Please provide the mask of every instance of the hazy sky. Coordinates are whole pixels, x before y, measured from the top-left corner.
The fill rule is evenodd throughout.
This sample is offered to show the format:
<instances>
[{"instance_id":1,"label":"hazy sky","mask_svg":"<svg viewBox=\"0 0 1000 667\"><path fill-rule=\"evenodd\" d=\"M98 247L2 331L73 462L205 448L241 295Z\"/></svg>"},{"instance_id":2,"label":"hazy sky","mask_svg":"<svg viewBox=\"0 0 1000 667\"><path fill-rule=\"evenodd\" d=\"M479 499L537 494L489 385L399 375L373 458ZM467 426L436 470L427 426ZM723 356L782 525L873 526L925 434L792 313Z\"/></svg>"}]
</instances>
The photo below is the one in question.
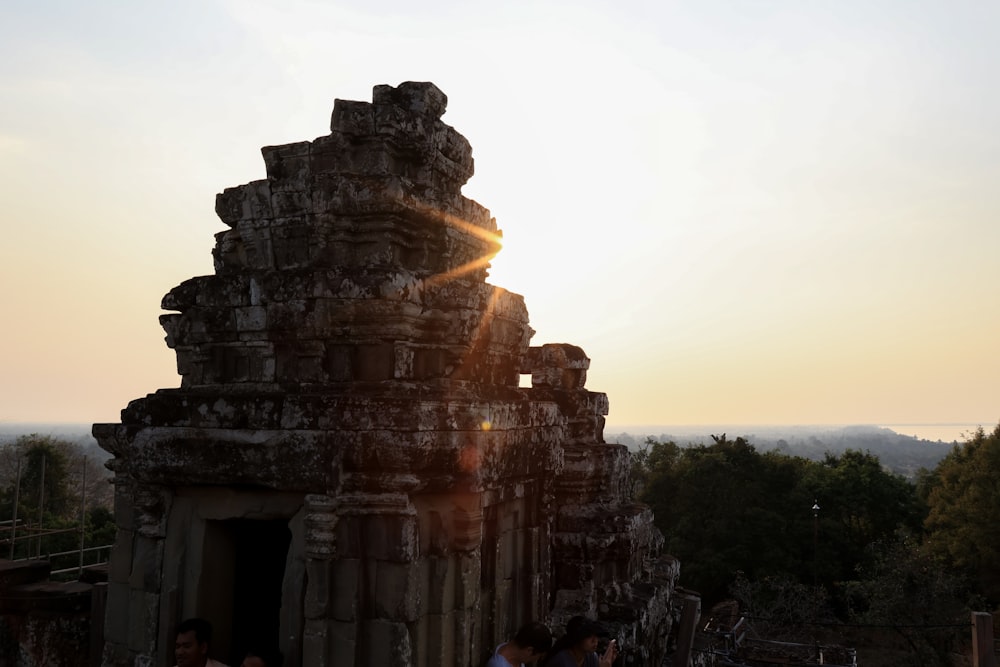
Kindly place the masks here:
<instances>
[{"instance_id":1,"label":"hazy sky","mask_svg":"<svg viewBox=\"0 0 1000 667\"><path fill-rule=\"evenodd\" d=\"M478 171L463 192L491 210L504 231L505 248L494 261L490 282L525 295L538 343L580 344L592 359L588 388L611 396L611 425L707 423L859 423L996 422L1000 415L1000 51L1000 3L903 0L609 2L329 2L294 0L151 2L7 0L0 13L0 421L114 421L129 400L180 382L157 320L161 296L185 278L212 272L215 192L265 176L259 147L327 135L333 98L370 100L374 84L433 80L450 98L445 120L471 141Z\"/></svg>"}]
</instances>

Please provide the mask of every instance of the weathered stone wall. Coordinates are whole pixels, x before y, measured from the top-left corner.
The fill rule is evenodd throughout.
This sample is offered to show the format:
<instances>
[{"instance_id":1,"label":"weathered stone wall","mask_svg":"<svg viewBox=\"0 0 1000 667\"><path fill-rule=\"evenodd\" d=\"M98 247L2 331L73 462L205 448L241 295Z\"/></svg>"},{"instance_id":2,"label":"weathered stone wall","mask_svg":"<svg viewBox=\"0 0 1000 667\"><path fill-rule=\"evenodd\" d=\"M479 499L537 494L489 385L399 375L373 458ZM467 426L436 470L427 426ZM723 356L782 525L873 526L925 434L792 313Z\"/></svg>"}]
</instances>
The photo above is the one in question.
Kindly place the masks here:
<instances>
[{"instance_id":1,"label":"weathered stone wall","mask_svg":"<svg viewBox=\"0 0 1000 667\"><path fill-rule=\"evenodd\" d=\"M529 619L561 623L575 612L605 619L652 664L664 650L676 563L658 555L661 542L648 510L625 498L629 466L626 448L602 442L607 396L584 389L589 358L572 345L529 346L532 334L523 297L485 283L490 259L501 247L496 223L487 210L460 194L474 167L469 142L441 120L447 99L433 84L405 83L397 87L375 86L372 103L336 101L328 137L263 150L267 179L225 190L215 206L227 229L216 235L215 274L186 280L163 299L167 344L176 351L181 384L134 401L123 411L121 424L95 424L94 435L114 457L118 533L109 580L105 665L170 664L173 625L184 616L205 615L216 624L218 657L235 661L250 632L279 641L290 665L478 665L493 645ZM263 551L257 572L267 603L244 596L258 582L244 570L241 552ZM518 387L521 374L531 374L532 388ZM255 530L269 543L254 543Z\"/></svg>"},{"instance_id":2,"label":"weathered stone wall","mask_svg":"<svg viewBox=\"0 0 1000 667\"><path fill-rule=\"evenodd\" d=\"M93 585L80 582L58 583L49 581L50 565L46 560L24 561L11 561L0 559L0 665L7 667L89 667L93 664L91 651L92 599Z\"/></svg>"}]
</instances>

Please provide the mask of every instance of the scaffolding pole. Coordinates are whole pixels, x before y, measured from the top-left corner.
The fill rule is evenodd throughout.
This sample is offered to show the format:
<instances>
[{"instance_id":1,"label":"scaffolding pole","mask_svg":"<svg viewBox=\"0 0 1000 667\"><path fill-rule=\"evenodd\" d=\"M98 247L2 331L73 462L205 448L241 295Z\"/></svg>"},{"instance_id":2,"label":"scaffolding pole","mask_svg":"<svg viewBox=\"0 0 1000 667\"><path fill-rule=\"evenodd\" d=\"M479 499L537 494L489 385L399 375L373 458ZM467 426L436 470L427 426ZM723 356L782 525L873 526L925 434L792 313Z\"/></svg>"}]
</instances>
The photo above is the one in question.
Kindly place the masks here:
<instances>
[{"instance_id":1,"label":"scaffolding pole","mask_svg":"<svg viewBox=\"0 0 1000 667\"><path fill-rule=\"evenodd\" d=\"M44 499L44 489L46 466L46 458L43 451L41 454L41 470L39 490L38 525L40 530L38 536L36 551L36 558L41 558L42 538L42 534L41 530L43 523ZM30 543L29 545L29 555L30 553Z\"/></svg>"},{"instance_id":2,"label":"scaffolding pole","mask_svg":"<svg viewBox=\"0 0 1000 667\"><path fill-rule=\"evenodd\" d=\"M79 569L81 576L83 571L84 563L85 532L86 514L86 491L87 469L87 457L84 455L82 467L81 501L80 518L80 542Z\"/></svg>"},{"instance_id":3,"label":"scaffolding pole","mask_svg":"<svg viewBox=\"0 0 1000 667\"><path fill-rule=\"evenodd\" d=\"M13 516L11 528L11 538L9 559L14 561L16 539L17 515L18 511L21 465L21 458L18 453L17 459L16 478L13 511Z\"/></svg>"}]
</instances>

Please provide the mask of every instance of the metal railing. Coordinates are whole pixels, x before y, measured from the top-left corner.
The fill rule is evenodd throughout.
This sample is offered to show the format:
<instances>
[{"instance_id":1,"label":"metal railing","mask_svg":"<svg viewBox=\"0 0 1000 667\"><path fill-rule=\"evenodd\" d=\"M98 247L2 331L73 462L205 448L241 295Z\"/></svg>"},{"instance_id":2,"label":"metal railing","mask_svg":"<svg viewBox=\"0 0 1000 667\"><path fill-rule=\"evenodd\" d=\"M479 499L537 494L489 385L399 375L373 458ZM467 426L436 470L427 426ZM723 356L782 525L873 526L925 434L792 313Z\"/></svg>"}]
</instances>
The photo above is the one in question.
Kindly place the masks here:
<instances>
[{"instance_id":1,"label":"metal railing","mask_svg":"<svg viewBox=\"0 0 1000 667\"><path fill-rule=\"evenodd\" d=\"M53 529L47 529L30 526L21 525L22 534L12 538L8 536L1 543L11 543L11 554L17 542L29 542L36 541L37 546L33 548L29 547L28 554L21 557L10 559L19 562L36 560L51 561L72 556L77 556L77 565L51 570L50 575L60 575L76 571L80 574L86 569L90 569L104 565L109 562L110 554L113 544L84 547L56 552L46 551L42 548L42 540L49 536L70 533L79 533L79 528ZM89 559L86 554L97 554L96 559Z\"/></svg>"},{"instance_id":2,"label":"metal railing","mask_svg":"<svg viewBox=\"0 0 1000 667\"><path fill-rule=\"evenodd\" d=\"M748 625L746 617L741 617L730 629L715 629L708 627L699 634L703 645L694 649L699 652L711 654L724 661L730 658L737 661L725 664L745 664L746 658L761 664L775 664L826 665L830 667L857 667L856 649L844 647L770 640L748 636Z\"/></svg>"},{"instance_id":3,"label":"metal railing","mask_svg":"<svg viewBox=\"0 0 1000 667\"><path fill-rule=\"evenodd\" d=\"M21 456L18 456L13 501L12 518L0 522L0 531L6 531L4 539L0 540L0 547L8 547L7 553L10 560L47 560L51 564L52 560L73 556L77 557L76 566L51 570L50 575L61 575L76 571L81 575L85 569L107 564L113 544L86 547L87 473L87 465L88 457L84 456L82 460L79 513L77 526L68 528L44 528L46 455L42 454L40 462L40 478L39 482L37 520L34 525L19 517L19 501L22 477ZM64 551L43 553L43 543L49 536L73 533L79 534L78 548ZM27 543L27 549L21 549L22 554L27 554L16 559L18 543ZM97 553L96 562L86 563L85 554ZM102 560L101 552L108 552ZM65 539L62 546L66 546Z\"/></svg>"},{"instance_id":4,"label":"metal railing","mask_svg":"<svg viewBox=\"0 0 1000 667\"><path fill-rule=\"evenodd\" d=\"M75 555L79 555L79 564L75 566L50 571L50 575L59 575L77 571L79 577L85 569L98 567L109 563L110 554L113 544L99 546L47 554L47 559L51 562L53 558ZM95 562L84 564L85 553L97 553L98 555ZM101 552L107 552L102 560L101 556Z\"/></svg>"}]
</instances>

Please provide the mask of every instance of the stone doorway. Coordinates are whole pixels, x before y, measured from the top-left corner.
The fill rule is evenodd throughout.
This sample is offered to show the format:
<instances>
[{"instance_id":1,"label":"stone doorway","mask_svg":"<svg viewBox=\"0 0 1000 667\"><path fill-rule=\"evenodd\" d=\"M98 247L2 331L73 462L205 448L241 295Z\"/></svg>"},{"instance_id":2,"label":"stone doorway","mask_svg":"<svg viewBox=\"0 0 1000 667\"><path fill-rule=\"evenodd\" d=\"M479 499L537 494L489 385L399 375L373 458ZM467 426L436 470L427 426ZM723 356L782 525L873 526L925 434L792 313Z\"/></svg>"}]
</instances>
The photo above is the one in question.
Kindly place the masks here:
<instances>
[{"instance_id":1,"label":"stone doorway","mask_svg":"<svg viewBox=\"0 0 1000 667\"><path fill-rule=\"evenodd\" d=\"M262 520L241 518L207 522L203 562L212 575L203 578L200 599L208 603L214 628L213 654L231 665L239 665L249 647L279 646L283 584L291 537L287 519Z\"/></svg>"}]
</instances>

